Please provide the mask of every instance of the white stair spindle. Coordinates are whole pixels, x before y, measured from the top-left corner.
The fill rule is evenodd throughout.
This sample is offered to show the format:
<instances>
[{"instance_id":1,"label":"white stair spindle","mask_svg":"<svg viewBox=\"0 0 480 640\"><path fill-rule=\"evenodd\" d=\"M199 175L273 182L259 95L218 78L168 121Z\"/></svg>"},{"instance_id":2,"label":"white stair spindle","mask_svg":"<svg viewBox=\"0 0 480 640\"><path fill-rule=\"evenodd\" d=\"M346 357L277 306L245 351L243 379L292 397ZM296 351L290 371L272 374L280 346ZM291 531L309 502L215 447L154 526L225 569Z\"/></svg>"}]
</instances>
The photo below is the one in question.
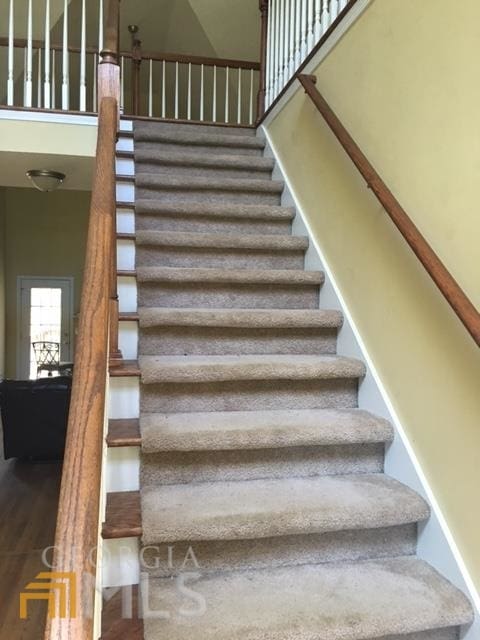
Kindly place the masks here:
<instances>
[{"instance_id":1,"label":"white stair spindle","mask_svg":"<svg viewBox=\"0 0 480 640\"><path fill-rule=\"evenodd\" d=\"M284 54L283 69L284 85L288 82L290 76L289 73L289 55L290 33L291 27L289 18L290 16L290 0L285 0L285 15L284 22L285 26L284 31Z\"/></svg>"},{"instance_id":2,"label":"white stair spindle","mask_svg":"<svg viewBox=\"0 0 480 640\"><path fill-rule=\"evenodd\" d=\"M166 118L166 62L164 59L162 62L162 118Z\"/></svg>"},{"instance_id":3,"label":"white stair spindle","mask_svg":"<svg viewBox=\"0 0 480 640\"><path fill-rule=\"evenodd\" d=\"M289 54L289 61L288 65L290 78L294 75L295 71L295 0L291 0L290 12L289 16L290 26L289 49L288 56Z\"/></svg>"},{"instance_id":4,"label":"white stair spindle","mask_svg":"<svg viewBox=\"0 0 480 640\"><path fill-rule=\"evenodd\" d=\"M7 105L12 106L14 103L14 0L10 0L9 13L8 49L8 67L7 90Z\"/></svg>"},{"instance_id":5,"label":"white stair spindle","mask_svg":"<svg viewBox=\"0 0 480 640\"><path fill-rule=\"evenodd\" d=\"M295 0L296 4L296 21L295 30L296 34L295 49L295 68L298 69L301 63L301 36L302 32L301 17L301 12L302 0Z\"/></svg>"},{"instance_id":6,"label":"white stair spindle","mask_svg":"<svg viewBox=\"0 0 480 640\"><path fill-rule=\"evenodd\" d=\"M269 107L271 100L271 75L272 53L272 40L273 36L272 21L272 4L270 3L268 14L267 39L266 74L266 106Z\"/></svg>"},{"instance_id":7,"label":"white stair spindle","mask_svg":"<svg viewBox=\"0 0 480 640\"><path fill-rule=\"evenodd\" d=\"M79 107L79 111L86 111L86 4L85 0L82 0L81 29L80 65L80 84L79 88L80 92Z\"/></svg>"},{"instance_id":8,"label":"white stair spindle","mask_svg":"<svg viewBox=\"0 0 480 640\"><path fill-rule=\"evenodd\" d=\"M241 125L242 117L242 71L240 67L238 70L238 77L237 100L238 102L237 107L237 123Z\"/></svg>"},{"instance_id":9,"label":"white stair spindle","mask_svg":"<svg viewBox=\"0 0 480 640\"><path fill-rule=\"evenodd\" d=\"M226 85L225 96L225 123L229 123L229 68L227 65L226 70L226 80L225 87Z\"/></svg>"},{"instance_id":10,"label":"white stair spindle","mask_svg":"<svg viewBox=\"0 0 480 640\"><path fill-rule=\"evenodd\" d=\"M120 105L119 107L121 115L124 113L125 97L125 63L124 56L121 56L120 67L120 84L121 82L120 91Z\"/></svg>"},{"instance_id":11,"label":"white stair spindle","mask_svg":"<svg viewBox=\"0 0 480 640\"><path fill-rule=\"evenodd\" d=\"M24 51L24 86L23 90L24 100L24 105L25 107L26 96L27 88L26 90L27 70L27 49L25 46Z\"/></svg>"},{"instance_id":12,"label":"white stair spindle","mask_svg":"<svg viewBox=\"0 0 480 640\"><path fill-rule=\"evenodd\" d=\"M336 19L337 18L340 11L339 4L339 0L330 0L330 24L332 24Z\"/></svg>"},{"instance_id":13,"label":"white stair spindle","mask_svg":"<svg viewBox=\"0 0 480 640\"><path fill-rule=\"evenodd\" d=\"M45 0L45 50L44 63L45 67L44 78L44 108L49 109L50 107L51 84L50 83L50 0Z\"/></svg>"},{"instance_id":14,"label":"white stair spindle","mask_svg":"<svg viewBox=\"0 0 480 640\"><path fill-rule=\"evenodd\" d=\"M254 76L254 72L252 68L250 71L250 86L249 107L249 124L252 125L253 123L253 102Z\"/></svg>"},{"instance_id":15,"label":"white stair spindle","mask_svg":"<svg viewBox=\"0 0 480 640\"><path fill-rule=\"evenodd\" d=\"M149 64L149 83L148 106L148 113L149 117L153 117L153 61L154 60L150 59Z\"/></svg>"},{"instance_id":16,"label":"white stair spindle","mask_svg":"<svg viewBox=\"0 0 480 640\"><path fill-rule=\"evenodd\" d=\"M55 78L56 72L56 51L52 48L52 55L51 78L51 108L54 109L56 108L56 76Z\"/></svg>"},{"instance_id":17,"label":"white stair spindle","mask_svg":"<svg viewBox=\"0 0 480 640\"><path fill-rule=\"evenodd\" d=\"M175 81L175 119L179 119L179 64L177 61L175 64L175 74L176 72Z\"/></svg>"},{"instance_id":18,"label":"white stair spindle","mask_svg":"<svg viewBox=\"0 0 480 640\"><path fill-rule=\"evenodd\" d=\"M322 33L325 33L330 25L329 3L329 0L322 0Z\"/></svg>"},{"instance_id":19,"label":"white stair spindle","mask_svg":"<svg viewBox=\"0 0 480 640\"><path fill-rule=\"evenodd\" d=\"M321 12L322 7L321 0L315 0L315 7L314 30L314 37L315 45L319 41L322 35L322 31Z\"/></svg>"},{"instance_id":20,"label":"white stair spindle","mask_svg":"<svg viewBox=\"0 0 480 640\"><path fill-rule=\"evenodd\" d=\"M104 30L103 23L104 13L103 0L99 0L99 21L98 44L98 50L100 55L103 49L103 38Z\"/></svg>"},{"instance_id":21,"label":"white stair spindle","mask_svg":"<svg viewBox=\"0 0 480 640\"><path fill-rule=\"evenodd\" d=\"M308 0L308 36L307 40L308 54L313 49L314 43L314 20L315 14L314 7L314 0Z\"/></svg>"},{"instance_id":22,"label":"white stair spindle","mask_svg":"<svg viewBox=\"0 0 480 640\"><path fill-rule=\"evenodd\" d=\"M27 51L26 70L24 104L25 107L32 107L33 99L33 59L32 36L32 0L28 0L27 34Z\"/></svg>"},{"instance_id":23,"label":"white stair spindle","mask_svg":"<svg viewBox=\"0 0 480 640\"><path fill-rule=\"evenodd\" d=\"M192 95L192 67L191 63L189 63L188 68L188 79L187 102L187 119L191 121L191 117Z\"/></svg>"},{"instance_id":24,"label":"white stair spindle","mask_svg":"<svg viewBox=\"0 0 480 640\"><path fill-rule=\"evenodd\" d=\"M97 112L98 108L97 101L97 55L98 54L94 53L93 62L93 89L92 106L92 110L93 112Z\"/></svg>"},{"instance_id":25,"label":"white stair spindle","mask_svg":"<svg viewBox=\"0 0 480 640\"><path fill-rule=\"evenodd\" d=\"M280 16L279 49L279 92L282 90L285 83L284 75L285 41L285 0L280 0Z\"/></svg>"},{"instance_id":26,"label":"white stair spindle","mask_svg":"<svg viewBox=\"0 0 480 640\"><path fill-rule=\"evenodd\" d=\"M214 64L213 71L213 90L212 113L212 121L216 123L217 113L217 68Z\"/></svg>"},{"instance_id":27,"label":"white stair spindle","mask_svg":"<svg viewBox=\"0 0 480 640\"><path fill-rule=\"evenodd\" d=\"M37 79L37 107L40 108L42 107L42 50L40 47L38 50L38 56Z\"/></svg>"},{"instance_id":28,"label":"white stair spindle","mask_svg":"<svg viewBox=\"0 0 480 640\"><path fill-rule=\"evenodd\" d=\"M280 31L280 6L279 4L280 0L274 0L275 12L275 22L274 63L274 87L273 98L276 98L279 92L280 81L279 76L279 53Z\"/></svg>"},{"instance_id":29,"label":"white stair spindle","mask_svg":"<svg viewBox=\"0 0 480 640\"><path fill-rule=\"evenodd\" d=\"M302 32L301 39L301 61L303 62L307 55L308 45L308 27L307 8L307 4L309 0L302 0L301 28Z\"/></svg>"},{"instance_id":30,"label":"white stair spindle","mask_svg":"<svg viewBox=\"0 0 480 640\"><path fill-rule=\"evenodd\" d=\"M68 39L68 0L64 0L63 30L62 62L62 110L69 110L69 62Z\"/></svg>"},{"instance_id":31,"label":"white stair spindle","mask_svg":"<svg viewBox=\"0 0 480 640\"><path fill-rule=\"evenodd\" d=\"M202 63L201 68L201 74L200 93L200 121L204 121L204 66Z\"/></svg>"}]
</instances>

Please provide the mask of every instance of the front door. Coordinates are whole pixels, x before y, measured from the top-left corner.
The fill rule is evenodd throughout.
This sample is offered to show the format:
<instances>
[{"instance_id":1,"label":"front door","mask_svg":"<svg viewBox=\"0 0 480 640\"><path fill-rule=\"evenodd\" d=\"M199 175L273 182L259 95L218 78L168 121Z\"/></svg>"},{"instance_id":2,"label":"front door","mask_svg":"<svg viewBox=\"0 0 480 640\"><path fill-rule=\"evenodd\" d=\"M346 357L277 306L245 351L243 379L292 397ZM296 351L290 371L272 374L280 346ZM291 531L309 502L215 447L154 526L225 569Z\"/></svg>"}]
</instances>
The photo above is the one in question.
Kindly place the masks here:
<instances>
[{"instance_id":1,"label":"front door","mask_svg":"<svg viewBox=\"0 0 480 640\"><path fill-rule=\"evenodd\" d=\"M35 356L32 345L33 342L56 342L60 344L60 361L71 361L72 355L72 348L71 341L73 313L73 278L51 278L19 277L18 281L19 295L19 331L17 353L17 378L22 379L33 379L37 377L37 369Z\"/></svg>"}]
</instances>

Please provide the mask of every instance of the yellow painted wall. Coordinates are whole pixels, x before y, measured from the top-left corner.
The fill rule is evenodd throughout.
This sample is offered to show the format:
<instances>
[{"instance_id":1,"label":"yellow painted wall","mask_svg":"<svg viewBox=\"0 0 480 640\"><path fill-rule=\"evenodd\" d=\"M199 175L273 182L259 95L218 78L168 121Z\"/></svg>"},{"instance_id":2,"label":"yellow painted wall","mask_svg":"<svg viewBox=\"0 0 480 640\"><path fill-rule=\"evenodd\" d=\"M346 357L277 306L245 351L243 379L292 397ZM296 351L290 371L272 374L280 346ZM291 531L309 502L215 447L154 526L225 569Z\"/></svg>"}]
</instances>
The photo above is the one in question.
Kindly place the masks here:
<instances>
[{"instance_id":1,"label":"yellow painted wall","mask_svg":"<svg viewBox=\"0 0 480 640\"><path fill-rule=\"evenodd\" d=\"M5 228L6 250L5 255L6 277L6 334L7 338L6 373L7 377L16 377L17 298L17 276L74 277L74 314L79 312L81 288L82 283L90 196L89 192L61 191L50 193L42 193L32 189L9 188L5 190L5 207L6 213Z\"/></svg>"},{"instance_id":2,"label":"yellow painted wall","mask_svg":"<svg viewBox=\"0 0 480 640\"><path fill-rule=\"evenodd\" d=\"M473 580L480 590L480 573L478 492L480 485L480 353L381 208L305 94L300 90L268 127L271 139L374 363L425 472ZM316 70L318 86L392 190L473 301L480 307L479 213L480 179L480 83L476 81L476 62L480 48L480 3L476 0L464 0L460 6L447 0L375 0Z\"/></svg>"}]
</instances>

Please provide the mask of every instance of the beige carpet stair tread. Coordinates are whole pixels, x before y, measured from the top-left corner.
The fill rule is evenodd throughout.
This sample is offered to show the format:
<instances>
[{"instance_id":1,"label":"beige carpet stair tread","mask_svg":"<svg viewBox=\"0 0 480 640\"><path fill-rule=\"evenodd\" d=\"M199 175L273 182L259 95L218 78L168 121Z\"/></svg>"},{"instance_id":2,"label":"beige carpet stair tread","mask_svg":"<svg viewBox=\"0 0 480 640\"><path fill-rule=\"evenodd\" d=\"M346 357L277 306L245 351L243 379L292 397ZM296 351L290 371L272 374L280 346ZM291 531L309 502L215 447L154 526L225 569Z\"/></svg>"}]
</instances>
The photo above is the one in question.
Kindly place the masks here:
<instances>
[{"instance_id":1,"label":"beige carpet stair tread","mask_svg":"<svg viewBox=\"0 0 480 640\"><path fill-rule=\"evenodd\" d=\"M249 169L268 172L272 172L274 165L274 161L270 158L246 156L224 155L213 155L211 156L194 153L185 152L165 154L163 150L147 149L139 149L134 154L135 163L140 163L158 164L159 167L164 166L192 167L230 169Z\"/></svg>"},{"instance_id":2,"label":"beige carpet stair tread","mask_svg":"<svg viewBox=\"0 0 480 640\"><path fill-rule=\"evenodd\" d=\"M356 474L342 476L294 477L267 479L144 487L142 493L143 540L145 544L189 540L226 540L260 538L277 536L393 526L422 521L429 517L429 508L426 502L414 491L383 474Z\"/></svg>"},{"instance_id":3,"label":"beige carpet stair tread","mask_svg":"<svg viewBox=\"0 0 480 640\"><path fill-rule=\"evenodd\" d=\"M365 375L365 364L359 360L337 356L281 355L247 355L243 356L139 356L139 363L143 384L162 383L188 383L251 380L264 380L344 379L358 378Z\"/></svg>"},{"instance_id":4,"label":"beige carpet stair tread","mask_svg":"<svg viewBox=\"0 0 480 640\"><path fill-rule=\"evenodd\" d=\"M145 307L139 309L140 327L144 328L164 326L186 326L253 329L258 328L286 329L295 328L338 328L342 326L343 320L343 314L335 310L327 310L237 309L153 308Z\"/></svg>"},{"instance_id":5,"label":"beige carpet stair tread","mask_svg":"<svg viewBox=\"0 0 480 640\"><path fill-rule=\"evenodd\" d=\"M135 142L158 143L170 143L189 146L193 147L197 146L228 147L251 149L263 149L265 146L265 140L258 137L245 135L245 136L235 134L231 135L227 133L210 132L186 131L186 132L175 130L170 131L166 130L152 129L147 130L136 127L134 133Z\"/></svg>"},{"instance_id":6,"label":"beige carpet stair tread","mask_svg":"<svg viewBox=\"0 0 480 640\"><path fill-rule=\"evenodd\" d=\"M267 251L305 251L308 247L308 238L302 236L280 235L264 236L221 234L215 233L175 232L140 230L136 232L136 245L166 247L206 248L215 249L229 249L236 250L245 249Z\"/></svg>"},{"instance_id":7,"label":"beige carpet stair tread","mask_svg":"<svg viewBox=\"0 0 480 640\"><path fill-rule=\"evenodd\" d=\"M177 612L181 598L174 582L160 579L150 583L151 607L172 611L171 617L166 620L145 619L145 627L148 637L172 640L280 640L363 640L440 629L468 623L472 620L472 608L465 597L426 563L411 557L369 562L322 565L307 565L296 567L205 576L195 581L193 589L202 596L207 609L203 616L186 617Z\"/></svg>"},{"instance_id":8,"label":"beige carpet stair tread","mask_svg":"<svg viewBox=\"0 0 480 640\"><path fill-rule=\"evenodd\" d=\"M284 183L280 181L269 180L265 179L225 178L195 177L197 176L185 177L178 177L160 173L152 173L142 172L135 175L135 184L137 188L145 188L163 190L180 190L187 192L191 190L200 191L206 191L254 193L281 194L284 188Z\"/></svg>"},{"instance_id":9,"label":"beige carpet stair tread","mask_svg":"<svg viewBox=\"0 0 480 640\"><path fill-rule=\"evenodd\" d=\"M137 214L166 215L201 216L219 218L250 219L292 220L295 216L295 212L293 208L270 205L263 205L236 203L224 202L226 203L205 203L201 202L197 203L191 202L180 203L176 202L167 202L153 198L151 199L137 199L135 203L135 209Z\"/></svg>"},{"instance_id":10,"label":"beige carpet stair tread","mask_svg":"<svg viewBox=\"0 0 480 640\"><path fill-rule=\"evenodd\" d=\"M150 453L165 451L200 451L254 449L307 446L330 446L369 443L390 442L393 438L393 428L389 422L368 412L356 409L348 410L318 410L248 411L212 412L179 414L143 414L140 418L143 452Z\"/></svg>"},{"instance_id":11,"label":"beige carpet stair tread","mask_svg":"<svg viewBox=\"0 0 480 640\"><path fill-rule=\"evenodd\" d=\"M172 282L195 283L242 284L319 285L324 282L324 272L287 269L272 270L264 269L240 269L232 270L217 268L185 268L163 267L137 267L137 277L139 282Z\"/></svg>"}]
</instances>

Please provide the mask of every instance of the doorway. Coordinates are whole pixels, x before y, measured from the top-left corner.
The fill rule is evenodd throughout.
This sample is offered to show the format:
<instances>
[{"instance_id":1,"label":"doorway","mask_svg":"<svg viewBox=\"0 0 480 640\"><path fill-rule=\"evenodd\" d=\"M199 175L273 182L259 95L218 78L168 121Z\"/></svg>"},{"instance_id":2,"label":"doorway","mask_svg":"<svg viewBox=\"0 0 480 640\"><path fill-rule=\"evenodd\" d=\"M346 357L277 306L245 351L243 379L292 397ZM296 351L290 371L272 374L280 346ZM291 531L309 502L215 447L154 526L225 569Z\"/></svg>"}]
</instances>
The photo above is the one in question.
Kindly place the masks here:
<instances>
[{"instance_id":1,"label":"doorway","mask_svg":"<svg viewBox=\"0 0 480 640\"><path fill-rule=\"evenodd\" d=\"M17 341L17 379L35 379L37 375L36 360L32 345L33 342L44 341L60 343L60 361L71 361L72 357L73 289L73 278L26 277L18 276L18 285L19 331Z\"/></svg>"}]
</instances>

